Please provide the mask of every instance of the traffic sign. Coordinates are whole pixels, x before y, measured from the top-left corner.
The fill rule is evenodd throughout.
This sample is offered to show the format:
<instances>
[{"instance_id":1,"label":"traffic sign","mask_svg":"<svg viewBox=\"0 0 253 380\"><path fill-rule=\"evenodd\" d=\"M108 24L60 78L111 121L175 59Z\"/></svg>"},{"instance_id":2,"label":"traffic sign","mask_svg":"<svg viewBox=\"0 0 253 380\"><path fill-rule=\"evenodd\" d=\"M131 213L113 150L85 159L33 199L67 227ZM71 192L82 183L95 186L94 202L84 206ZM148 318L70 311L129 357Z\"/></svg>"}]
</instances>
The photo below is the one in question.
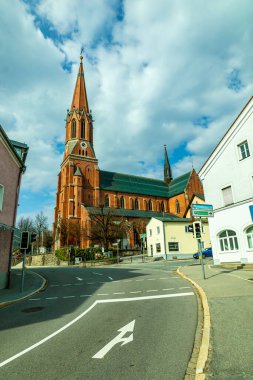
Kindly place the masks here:
<instances>
[{"instance_id":1,"label":"traffic sign","mask_svg":"<svg viewBox=\"0 0 253 380\"><path fill-rule=\"evenodd\" d=\"M193 216L202 217L213 217L214 215L213 211L192 210L192 214Z\"/></svg>"},{"instance_id":2,"label":"traffic sign","mask_svg":"<svg viewBox=\"0 0 253 380\"><path fill-rule=\"evenodd\" d=\"M212 217L214 216L213 209L213 205L207 204L193 204L191 205L192 211L192 215L198 217Z\"/></svg>"},{"instance_id":3,"label":"traffic sign","mask_svg":"<svg viewBox=\"0 0 253 380\"><path fill-rule=\"evenodd\" d=\"M205 210L205 211L209 210L209 211L213 210L213 205L207 204L200 204L196 203L198 204L192 204L191 206L192 210L196 209L197 210Z\"/></svg>"}]
</instances>

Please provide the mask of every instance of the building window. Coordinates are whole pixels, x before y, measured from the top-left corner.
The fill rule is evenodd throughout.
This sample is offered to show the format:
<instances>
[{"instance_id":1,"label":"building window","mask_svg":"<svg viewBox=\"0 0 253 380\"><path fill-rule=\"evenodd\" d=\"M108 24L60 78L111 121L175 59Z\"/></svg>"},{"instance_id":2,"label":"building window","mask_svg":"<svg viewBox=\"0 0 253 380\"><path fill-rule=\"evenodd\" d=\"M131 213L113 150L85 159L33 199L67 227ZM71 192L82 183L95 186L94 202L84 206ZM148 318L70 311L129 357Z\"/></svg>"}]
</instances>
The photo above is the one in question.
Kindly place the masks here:
<instances>
[{"instance_id":1,"label":"building window","mask_svg":"<svg viewBox=\"0 0 253 380\"><path fill-rule=\"evenodd\" d=\"M150 248L151 256L153 256L153 245L150 245Z\"/></svg>"},{"instance_id":2,"label":"building window","mask_svg":"<svg viewBox=\"0 0 253 380\"><path fill-rule=\"evenodd\" d=\"M157 234L160 234L160 226L157 226Z\"/></svg>"},{"instance_id":3,"label":"building window","mask_svg":"<svg viewBox=\"0 0 253 380\"><path fill-rule=\"evenodd\" d=\"M162 200L161 205L161 211L164 212L165 210L164 202Z\"/></svg>"},{"instance_id":4,"label":"building window","mask_svg":"<svg viewBox=\"0 0 253 380\"><path fill-rule=\"evenodd\" d=\"M152 211L152 200L150 199L148 203L148 210L151 211Z\"/></svg>"},{"instance_id":5,"label":"building window","mask_svg":"<svg viewBox=\"0 0 253 380\"><path fill-rule=\"evenodd\" d=\"M222 194L223 198L224 206L230 205L234 203L233 201L233 197L232 190L231 186L229 186L227 187L222 189Z\"/></svg>"},{"instance_id":6,"label":"building window","mask_svg":"<svg viewBox=\"0 0 253 380\"><path fill-rule=\"evenodd\" d=\"M168 247L169 251L176 252L174 251L179 251L179 243L177 242L168 242Z\"/></svg>"},{"instance_id":7,"label":"building window","mask_svg":"<svg viewBox=\"0 0 253 380\"><path fill-rule=\"evenodd\" d=\"M238 244L238 242L236 234L233 230L224 230L219 234L219 238L220 248L221 252L230 251L235 251L239 249Z\"/></svg>"},{"instance_id":8,"label":"building window","mask_svg":"<svg viewBox=\"0 0 253 380\"><path fill-rule=\"evenodd\" d=\"M253 249L253 226L251 226L246 229L246 234L248 247L249 249Z\"/></svg>"},{"instance_id":9,"label":"building window","mask_svg":"<svg viewBox=\"0 0 253 380\"><path fill-rule=\"evenodd\" d=\"M179 214L180 214L180 205L178 200L176 200L176 213Z\"/></svg>"},{"instance_id":10,"label":"building window","mask_svg":"<svg viewBox=\"0 0 253 380\"><path fill-rule=\"evenodd\" d=\"M157 253L161 252L161 244L160 243L156 243L156 252L159 252Z\"/></svg>"},{"instance_id":11,"label":"building window","mask_svg":"<svg viewBox=\"0 0 253 380\"><path fill-rule=\"evenodd\" d=\"M134 209L134 201L131 197L130 200L131 209Z\"/></svg>"},{"instance_id":12,"label":"building window","mask_svg":"<svg viewBox=\"0 0 253 380\"><path fill-rule=\"evenodd\" d=\"M0 184L0 210L1 212L3 208L3 204L4 190L4 186Z\"/></svg>"},{"instance_id":13,"label":"building window","mask_svg":"<svg viewBox=\"0 0 253 380\"><path fill-rule=\"evenodd\" d=\"M105 207L109 207L109 196L107 195L105 195L104 202Z\"/></svg>"},{"instance_id":14,"label":"building window","mask_svg":"<svg viewBox=\"0 0 253 380\"><path fill-rule=\"evenodd\" d=\"M71 138L75 138L76 136L76 120L74 119L73 118L72 122L71 126L72 124L71 133Z\"/></svg>"},{"instance_id":15,"label":"building window","mask_svg":"<svg viewBox=\"0 0 253 380\"><path fill-rule=\"evenodd\" d=\"M124 198L123 195L120 199L120 208L124 208L125 206L124 202Z\"/></svg>"},{"instance_id":16,"label":"building window","mask_svg":"<svg viewBox=\"0 0 253 380\"><path fill-rule=\"evenodd\" d=\"M242 160L250 156L250 154L247 140L245 140L245 141L238 145L239 153L241 161Z\"/></svg>"},{"instance_id":17,"label":"building window","mask_svg":"<svg viewBox=\"0 0 253 380\"><path fill-rule=\"evenodd\" d=\"M151 238L152 234L152 229L149 229L149 235Z\"/></svg>"},{"instance_id":18,"label":"building window","mask_svg":"<svg viewBox=\"0 0 253 380\"><path fill-rule=\"evenodd\" d=\"M137 197L135 200L135 209L139 209L139 202Z\"/></svg>"},{"instance_id":19,"label":"building window","mask_svg":"<svg viewBox=\"0 0 253 380\"><path fill-rule=\"evenodd\" d=\"M81 138L85 139L85 121L83 118L81 121Z\"/></svg>"}]
</instances>

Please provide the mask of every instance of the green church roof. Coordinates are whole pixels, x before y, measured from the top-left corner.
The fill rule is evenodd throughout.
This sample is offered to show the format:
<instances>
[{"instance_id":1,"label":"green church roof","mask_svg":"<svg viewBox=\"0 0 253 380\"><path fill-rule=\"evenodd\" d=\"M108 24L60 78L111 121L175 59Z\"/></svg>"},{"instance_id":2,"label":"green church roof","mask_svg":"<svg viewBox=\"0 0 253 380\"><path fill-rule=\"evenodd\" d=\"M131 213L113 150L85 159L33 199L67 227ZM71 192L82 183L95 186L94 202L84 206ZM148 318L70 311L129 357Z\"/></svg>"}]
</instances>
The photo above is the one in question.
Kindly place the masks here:
<instances>
[{"instance_id":1,"label":"green church roof","mask_svg":"<svg viewBox=\"0 0 253 380\"><path fill-rule=\"evenodd\" d=\"M183 193L186 188L187 185L191 175L192 171L189 172L173 180L169 185L169 190L168 194L169 198L170 198L176 195Z\"/></svg>"},{"instance_id":2,"label":"green church roof","mask_svg":"<svg viewBox=\"0 0 253 380\"><path fill-rule=\"evenodd\" d=\"M183 193L187 185L191 175L191 171L173 180L168 184L162 180L160 180L149 178L132 175L125 174L106 171L100 171L100 190L115 191L123 193L141 194L143 195L158 196L166 198L169 198L181 193Z\"/></svg>"},{"instance_id":3,"label":"green church roof","mask_svg":"<svg viewBox=\"0 0 253 380\"><path fill-rule=\"evenodd\" d=\"M168 198L168 184L161 180L154 179L125 174L118 173L105 171L100 171L100 190L115 191L125 193L130 193L146 195L164 197Z\"/></svg>"}]
</instances>

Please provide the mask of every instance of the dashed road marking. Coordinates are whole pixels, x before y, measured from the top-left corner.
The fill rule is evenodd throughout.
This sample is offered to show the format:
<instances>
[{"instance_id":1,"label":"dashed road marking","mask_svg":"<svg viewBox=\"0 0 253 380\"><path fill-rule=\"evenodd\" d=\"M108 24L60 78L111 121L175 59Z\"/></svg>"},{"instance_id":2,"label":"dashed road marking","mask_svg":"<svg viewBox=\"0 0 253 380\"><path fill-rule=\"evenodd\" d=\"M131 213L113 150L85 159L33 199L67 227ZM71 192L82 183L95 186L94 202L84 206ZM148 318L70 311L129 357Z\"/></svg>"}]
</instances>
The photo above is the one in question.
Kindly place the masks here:
<instances>
[{"instance_id":1,"label":"dashed road marking","mask_svg":"<svg viewBox=\"0 0 253 380\"><path fill-rule=\"evenodd\" d=\"M159 290L148 290L145 292L157 292Z\"/></svg>"},{"instance_id":2,"label":"dashed road marking","mask_svg":"<svg viewBox=\"0 0 253 380\"><path fill-rule=\"evenodd\" d=\"M29 301L37 301L42 299L40 298L32 298L34 299L30 298Z\"/></svg>"},{"instance_id":3,"label":"dashed road marking","mask_svg":"<svg viewBox=\"0 0 253 380\"><path fill-rule=\"evenodd\" d=\"M80 297L91 297L93 295L89 294L84 294L80 295Z\"/></svg>"},{"instance_id":4,"label":"dashed road marking","mask_svg":"<svg viewBox=\"0 0 253 380\"><path fill-rule=\"evenodd\" d=\"M99 293L96 295L101 296L106 296L110 294L106 293Z\"/></svg>"},{"instance_id":5,"label":"dashed road marking","mask_svg":"<svg viewBox=\"0 0 253 380\"><path fill-rule=\"evenodd\" d=\"M164 288L166 289L161 289L164 291L174 290L176 288Z\"/></svg>"},{"instance_id":6,"label":"dashed road marking","mask_svg":"<svg viewBox=\"0 0 253 380\"><path fill-rule=\"evenodd\" d=\"M190 289L192 287L181 287L178 289Z\"/></svg>"},{"instance_id":7,"label":"dashed road marking","mask_svg":"<svg viewBox=\"0 0 253 380\"><path fill-rule=\"evenodd\" d=\"M77 296L65 296L61 298L64 298L62 299L74 298Z\"/></svg>"},{"instance_id":8,"label":"dashed road marking","mask_svg":"<svg viewBox=\"0 0 253 380\"><path fill-rule=\"evenodd\" d=\"M144 281L146 279L136 279L138 280L134 280L137 282Z\"/></svg>"},{"instance_id":9,"label":"dashed road marking","mask_svg":"<svg viewBox=\"0 0 253 380\"><path fill-rule=\"evenodd\" d=\"M98 275L103 276L103 274L96 272L91 272L94 274Z\"/></svg>"},{"instance_id":10,"label":"dashed road marking","mask_svg":"<svg viewBox=\"0 0 253 380\"><path fill-rule=\"evenodd\" d=\"M47 300L58 299L60 297L46 297Z\"/></svg>"},{"instance_id":11,"label":"dashed road marking","mask_svg":"<svg viewBox=\"0 0 253 380\"><path fill-rule=\"evenodd\" d=\"M125 292L116 292L112 294L115 294L113 295L125 294Z\"/></svg>"},{"instance_id":12,"label":"dashed road marking","mask_svg":"<svg viewBox=\"0 0 253 380\"><path fill-rule=\"evenodd\" d=\"M141 293L141 291L132 291L129 293L134 294Z\"/></svg>"},{"instance_id":13,"label":"dashed road marking","mask_svg":"<svg viewBox=\"0 0 253 380\"><path fill-rule=\"evenodd\" d=\"M72 284L65 284L63 285L64 287L74 285Z\"/></svg>"},{"instance_id":14,"label":"dashed road marking","mask_svg":"<svg viewBox=\"0 0 253 380\"><path fill-rule=\"evenodd\" d=\"M157 279L154 278L150 278L152 279L148 279L146 280L153 281Z\"/></svg>"},{"instance_id":15,"label":"dashed road marking","mask_svg":"<svg viewBox=\"0 0 253 380\"><path fill-rule=\"evenodd\" d=\"M50 287L57 287L61 285L58 284L54 284L50 285Z\"/></svg>"}]
</instances>

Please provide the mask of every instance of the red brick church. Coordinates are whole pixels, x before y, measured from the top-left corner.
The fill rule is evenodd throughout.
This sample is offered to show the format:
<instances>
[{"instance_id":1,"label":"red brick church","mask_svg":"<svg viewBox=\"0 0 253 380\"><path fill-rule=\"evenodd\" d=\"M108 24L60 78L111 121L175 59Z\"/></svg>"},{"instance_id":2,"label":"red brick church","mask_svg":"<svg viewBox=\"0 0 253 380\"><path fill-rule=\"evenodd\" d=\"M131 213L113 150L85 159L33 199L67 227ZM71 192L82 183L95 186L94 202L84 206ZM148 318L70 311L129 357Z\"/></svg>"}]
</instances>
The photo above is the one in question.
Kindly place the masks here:
<instances>
[{"instance_id":1,"label":"red brick church","mask_svg":"<svg viewBox=\"0 0 253 380\"><path fill-rule=\"evenodd\" d=\"M177 178L173 179L166 148L164 150L164 180L155 179L132 175L100 170L94 149L93 138L93 119L88 104L83 68L82 55L70 110L67 111L66 124L66 134L65 149L58 180L58 186L56 196L56 201L54 225L54 242L55 248L72 244L85 248L94 244L88 232L91 228L91 215L100 214L102 204L103 209L115 218L115 223L124 223L127 227L122 237L121 246L132 248L140 244L140 236L145 233L146 224L152 216L165 216L173 218L184 217L188 205L194 194L203 195L203 188L198 176L194 169Z\"/></svg>"}]
</instances>

